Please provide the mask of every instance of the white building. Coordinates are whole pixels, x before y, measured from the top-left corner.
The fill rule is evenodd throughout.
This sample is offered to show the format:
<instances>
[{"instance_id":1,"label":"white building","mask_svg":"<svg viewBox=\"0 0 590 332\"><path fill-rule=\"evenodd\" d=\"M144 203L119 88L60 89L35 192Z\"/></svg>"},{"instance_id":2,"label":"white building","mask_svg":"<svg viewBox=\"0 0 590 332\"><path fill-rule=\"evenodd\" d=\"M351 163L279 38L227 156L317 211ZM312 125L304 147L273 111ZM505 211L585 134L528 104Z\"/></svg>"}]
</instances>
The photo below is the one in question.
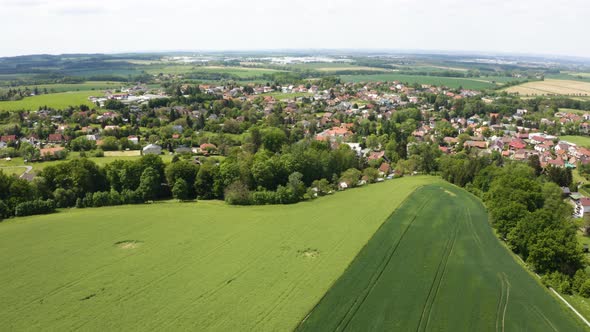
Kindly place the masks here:
<instances>
[{"instance_id":1,"label":"white building","mask_svg":"<svg viewBox=\"0 0 590 332\"><path fill-rule=\"evenodd\" d=\"M160 155L162 151L162 147L158 145L152 144L150 144L143 148L143 155L153 154L158 155Z\"/></svg>"}]
</instances>

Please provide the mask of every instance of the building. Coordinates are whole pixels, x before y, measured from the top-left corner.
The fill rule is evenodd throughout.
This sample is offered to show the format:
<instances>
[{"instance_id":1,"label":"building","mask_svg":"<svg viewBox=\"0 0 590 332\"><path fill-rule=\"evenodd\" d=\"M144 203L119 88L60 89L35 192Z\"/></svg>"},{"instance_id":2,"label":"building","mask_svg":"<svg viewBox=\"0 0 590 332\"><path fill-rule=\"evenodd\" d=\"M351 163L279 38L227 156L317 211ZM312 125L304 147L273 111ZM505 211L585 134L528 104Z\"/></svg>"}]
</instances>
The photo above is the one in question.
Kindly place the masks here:
<instances>
[{"instance_id":1,"label":"building","mask_svg":"<svg viewBox=\"0 0 590 332\"><path fill-rule=\"evenodd\" d=\"M156 155L160 155L162 152L162 147L158 145L152 144L150 144L143 148L143 155L153 154Z\"/></svg>"}]
</instances>

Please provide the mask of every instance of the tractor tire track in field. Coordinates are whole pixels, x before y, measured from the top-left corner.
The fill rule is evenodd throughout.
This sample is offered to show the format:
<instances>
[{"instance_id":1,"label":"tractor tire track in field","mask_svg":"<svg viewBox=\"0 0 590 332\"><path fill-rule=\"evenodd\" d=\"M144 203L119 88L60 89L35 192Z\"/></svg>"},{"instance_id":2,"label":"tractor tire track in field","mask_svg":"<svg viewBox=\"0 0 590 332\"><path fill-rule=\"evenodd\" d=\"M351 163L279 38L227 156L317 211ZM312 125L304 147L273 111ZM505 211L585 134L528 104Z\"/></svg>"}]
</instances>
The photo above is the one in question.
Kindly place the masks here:
<instances>
[{"instance_id":1,"label":"tractor tire track in field","mask_svg":"<svg viewBox=\"0 0 590 332\"><path fill-rule=\"evenodd\" d=\"M283 302L289 298L289 297L298 286L305 281L309 280L312 275L308 271L304 271L306 272L301 273L294 285L288 289L282 292L278 297L279 301L270 306L271 308L267 313L262 316L262 318L258 319L255 325L256 328L261 324L277 310ZM341 238L337 243L331 250L333 252L337 252L342 247L345 242L345 238ZM323 255L314 265L314 267L319 265L322 263ZM309 228L313 227L311 224Z\"/></svg>"},{"instance_id":2,"label":"tractor tire track in field","mask_svg":"<svg viewBox=\"0 0 590 332\"><path fill-rule=\"evenodd\" d=\"M496 313L496 319L495 330L496 332L505 331L505 321L506 313L509 301L510 293L510 289L511 285L506 274L506 273L502 272L497 274L500 281L501 291L501 295L497 306Z\"/></svg>"},{"instance_id":3,"label":"tractor tire track in field","mask_svg":"<svg viewBox=\"0 0 590 332\"><path fill-rule=\"evenodd\" d=\"M532 311L540 317L553 331L557 332L559 331L551 322L539 309L536 305L534 305L530 307L532 307Z\"/></svg>"},{"instance_id":4,"label":"tractor tire track in field","mask_svg":"<svg viewBox=\"0 0 590 332\"><path fill-rule=\"evenodd\" d=\"M511 286L507 276L506 273L502 272L506 285L506 298L502 315L502 331L504 332L505 330L505 321L506 313L509 301L510 292L510 288Z\"/></svg>"},{"instance_id":5,"label":"tractor tire track in field","mask_svg":"<svg viewBox=\"0 0 590 332\"><path fill-rule=\"evenodd\" d=\"M255 267L257 262L264 260L269 258L259 253L254 260L250 260L247 264L243 264L230 278L219 283L213 288L199 295L182 310L174 316L166 326L172 326L188 312L194 310L194 306L198 303L206 300L212 296L218 293L230 285L234 281ZM316 227L315 223L309 223L307 226L297 231L292 232L288 238L283 240L281 244L292 244L294 238L298 237L302 233L315 227ZM267 317L271 315L274 310L278 307L278 304L270 306L270 312L264 316L262 320L256 323L256 326ZM342 237L337 247L340 247L344 241ZM297 287L288 288L289 293L287 296ZM310 276L307 271L300 276ZM283 299L284 291L278 298ZM297 280L301 280L303 278L297 278ZM319 259L316 265L320 263ZM298 286L299 282L294 286ZM283 301L281 299L279 303Z\"/></svg>"},{"instance_id":6,"label":"tractor tire track in field","mask_svg":"<svg viewBox=\"0 0 590 332\"><path fill-rule=\"evenodd\" d=\"M430 318L433 306L445 273L446 273L447 266L449 258L453 250L456 240L460 223L456 223L456 224L448 239L440 261L430 287L416 331L426 331ZM423 323L424 322L424 328L421 328ZM426 317L426 323L424 321Z\"/></svg>"},{"instance_id":7,"label":"tractor tire track in field","mask_svg":"<svg viewBox=\"0 0 590 332\"><path fill-rule=\"evenodd\" d=\"M347 312L340 321L337 326L336 330L346 330L346 329L356 314L368 297L374 288L392 259L397 249L401 243L404 237L413 224L424 208L430 201L431 195L428 194L414 216L403 231L398 241L393 243L388 252L383 258L377 269L373 274L369 283L365 289L359 294Z\"/></svg>"},{"instance_id":8,"label":"tractor tire track in field","mask_svg":"<svg viewBox=\"0 0 590 332\"><path fill-rule=\"evenodd\" d=\"M134 255L136 253L130 252L128 254L116 260L100 266L95 269L84 274L70 281L65 283L38 297L34 299L20 307L16 307L8 313L14 313L27 308L47 298L55 295L61 292L61 291L78 285L89 277L106 270L111 266L119 263ZM137 231L134 229L121 235L120 238L128 238L128 235L130 235ZM84 249L79 249L71 252L70 255L78 254L84 251ZM90 248L96 248L105 244L103 243L98 243ZM144 226L142 229L143 230L147 229Z\"/></svg>"}]
</instances>

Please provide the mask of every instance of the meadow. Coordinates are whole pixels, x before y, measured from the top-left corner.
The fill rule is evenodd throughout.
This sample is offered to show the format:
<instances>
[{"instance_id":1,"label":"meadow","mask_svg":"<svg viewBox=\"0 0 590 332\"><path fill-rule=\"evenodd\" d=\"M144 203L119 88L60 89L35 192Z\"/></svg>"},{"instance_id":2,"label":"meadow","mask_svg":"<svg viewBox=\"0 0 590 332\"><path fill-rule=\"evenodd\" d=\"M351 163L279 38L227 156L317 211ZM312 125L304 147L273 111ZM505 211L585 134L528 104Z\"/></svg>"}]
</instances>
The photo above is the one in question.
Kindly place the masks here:
<instances>
[{"instance_id":1,"label":"meadow","mask_svg":"<svg viewBox=\"0 0 590 332\"><path fill-rule=\"evenodd\" d=\"M535 277L518 264L505 247L501 245L489 226L486 212L480 201L469 193L447 184L433 184L419 189L385 222L344 273L297 329L301 331L394 331L562 331L579 331L585 329L580 320L542 286Z\"/></svg>"},{"instance_id":2,"label":"meadow","mask_svg":"<svg viewBox=\"0 0 590 332\"><path fill-rule=\"evenodd\" d=\"M575 136L571 135L573 136L559 136L560 140L566 141L575 144L579 146L588 147L590 147L590 137L586 136Z\"/></svg>"},{"instance_id":3,"label":"meadow","mask_svg":"<svg viewBox=\"0 0 590 332\"><path fill-rule=\"evenodd\" d=\"M78 106L83 104L91 107L96 106L88 100L88 96L101 96L105 94L101 91L91 91L74 91L58 93L53 93L35 96L27 97L17 101L0 101L0 111L38 110L40 108L45 106L60 109L66 108L70 106Z\"/></svg>"},{"instance_id":4,"label":"meadow","mask_svg":"<svg viewBox=\"0 0 590 332\"><path fill-rule=\"evenodd\" d=\"M38 173L48 166L54 166L67 161L80 158L80 154L77 152L69 152L67 158L64 160L59 160L36 162L31 162L25 163L22 157L13 158L9 161L4 159L0 159L0 171L3 171L8 174L15 174L19 175L23 173L25 169L24 166L32 166L32 173ZM141 156L140 151L104 151L104 157L86 157L100 166L104 166L116 160L136 160L142 157ZM160 156L165 163L169 163L172 159L173 156L166 154ZM87 153L91 155L92 151Z\"/></svg>"},{"instance_id":5,"label":"meadow","mask_svg":"<svg viewBox=\"0 0 590 332\"><path fill-rule=\"evenodd\" d=\"M556 79L546 79L543 81L538 81L530 82L519 85L509 87L504 90L510 93L517 93L524 96L542 96L557 95L580 96L590 96L590 82Z\"/></svg>"},{"instance_id":6,"label":"meadow","mask_svg":"<svg viewBox=\"0 0 590 332\"><path fill-rule=\"evenodd\" d=\"M410 84L427 84L441 86L446 86L450 88L457 88L462 87L468 89L474 89L478 90L494 88L498 85L493 83L494 77L484 78L463 78L445 77L416 75L408 75L391 73L391 74L359 75L340 75L341 79L346 82L375 82L379 81L384 82L398 81Z\"/></svg>"},{"instance_id":7,"label":"meadow","mask_svg":"<svg viewBox=\"0 0 590 332\"><path fill-rule=\"evenodd\" d=\"M343 272L387 217L420 185L441 181L436 178L419 176L402 178L339 193L316 200L287 206L236 207L215 201L201 201L194 203L161 202L155 204L88 209L71 209L56 214L8 220L0 224L0 307L0 320L5 330L151 330L282 331L293 330Z\"/></svg>"}]
</instances>

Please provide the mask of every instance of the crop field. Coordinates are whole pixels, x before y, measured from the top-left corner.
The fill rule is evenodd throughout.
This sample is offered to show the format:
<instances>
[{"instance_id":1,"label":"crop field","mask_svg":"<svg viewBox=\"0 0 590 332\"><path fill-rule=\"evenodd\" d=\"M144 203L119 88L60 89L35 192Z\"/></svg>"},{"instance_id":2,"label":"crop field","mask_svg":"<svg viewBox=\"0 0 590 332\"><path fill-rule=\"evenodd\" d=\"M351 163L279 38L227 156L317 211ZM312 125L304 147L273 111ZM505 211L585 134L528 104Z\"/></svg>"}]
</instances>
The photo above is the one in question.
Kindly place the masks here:
<instances>
[{"instance_id":1,"label":"crop field","mask_svg":"<svg viewBox=\"0 0 590 332\"><path fill-rule=\"evenodd\" d=\"M579 331L584 329L577 317L548 292L532 275L521 267L499 242L490 228L484 207L474 196L448 184L433 184L419 189L387 220L325 296L297 328L301 331L507 331Z\"/></svg>"},{"instance_id":2,"label":"crop field","mask_svg":"<svg viewBox=\"0 0 590 332\"><path fill-rule=\"evenodd\" d=\"M387 217L420 185L441 181L432 177L406 177L357 189L350 190L309 202L285 206L236 207L213 201L201 201L194 203L163 203L90 209L73 209L55 214L15 219L0 223L0 307L0 320L4 330L160 330L283 331L293 330L343 272Z\"/></svg>"},{"instance_id":3,"label":"crop field","mask_svg":"<svg viewBox=\"0 0 590 332\"><path fill-rule=\"evenodd\" d=\"M560 140L562 140L575 144L579 146L588 147L590 147L590 137L586 136L559 136Z\"/></svg>"},{"instance_id":4,"label":"crop field","mask_svg":"<svg viewBox=\"0 0 590 332\"><path fill-rule=\"evenodd\" d=\"M383 82L388 81L388 82L397 81L412 84L416 83L421 84L427 84L441 86L446 86L450 88L457 88L462 87L468 89L486 89L493 88L497 86L493 81L494 77L480 78L464 78L444 77L415 75L393 74L357 75L340 75L341 79L346 82L374 82L379 81Z\"/></svg>"},{"instance_id":5,"label":"crop field","mask_svg":"<svg viewBox=\"0 0 590 332\"><path fill-rule=\"evenodd\" d=\"M96 81L88 81L83 83L69 84L50 84L30 85L14 87L17 88L24 89L28 87L32 91L36 86L41 92L45 89L51 93L56 93L74 91L102 90L113 89L119 89L127 84L120 82ZM10 89L6 86L1 86L0 90L5 89Z\"/></svg>"},{"instance_id":6,"label":"crop field","mask_svg":"<svg viewBox=\"0 0 590 332\"><path fill-rule=\"evenodd\" d=\"M88 96L103 96L103 91L78 91L72 92L54 93L36 96L26 97L21 100L15 101L0 101L0 111L38 110L41 107L50 107L58 109L62 109L71 106L78 106L84 104L91 107L95 105L88 100Z\"/></svg>"},{"instance_id":7,"label":"crop field","mask_svg":"<svg viewBox=\"0 0 590 332\"><path fill-rule=\"evenodd\" d=\"M506 88L505 91L512 93L518 93L519 95L532 96L560 95L577 96L590 96L590 82L555 79L546 79L543 81L530 82L523 84Z\"/></svg>"},{"instance_id":8,"label":"crop field","mask_svg":"<svg viewBox=\"0 0 590 332\"><path fill-rule=\"evenodd\" d=\"M262 75L263 74L271 74L275 72L280 72L277 70L264 68L244 67L207 66L183 65L165 65L163 66L151 66L146 68L146 72L153 74L157 74L161 73L166 74L181 74L193 72L198 72L219 73L236 75L242 78L248 78Z\"/></svg>"}]
</instances>

